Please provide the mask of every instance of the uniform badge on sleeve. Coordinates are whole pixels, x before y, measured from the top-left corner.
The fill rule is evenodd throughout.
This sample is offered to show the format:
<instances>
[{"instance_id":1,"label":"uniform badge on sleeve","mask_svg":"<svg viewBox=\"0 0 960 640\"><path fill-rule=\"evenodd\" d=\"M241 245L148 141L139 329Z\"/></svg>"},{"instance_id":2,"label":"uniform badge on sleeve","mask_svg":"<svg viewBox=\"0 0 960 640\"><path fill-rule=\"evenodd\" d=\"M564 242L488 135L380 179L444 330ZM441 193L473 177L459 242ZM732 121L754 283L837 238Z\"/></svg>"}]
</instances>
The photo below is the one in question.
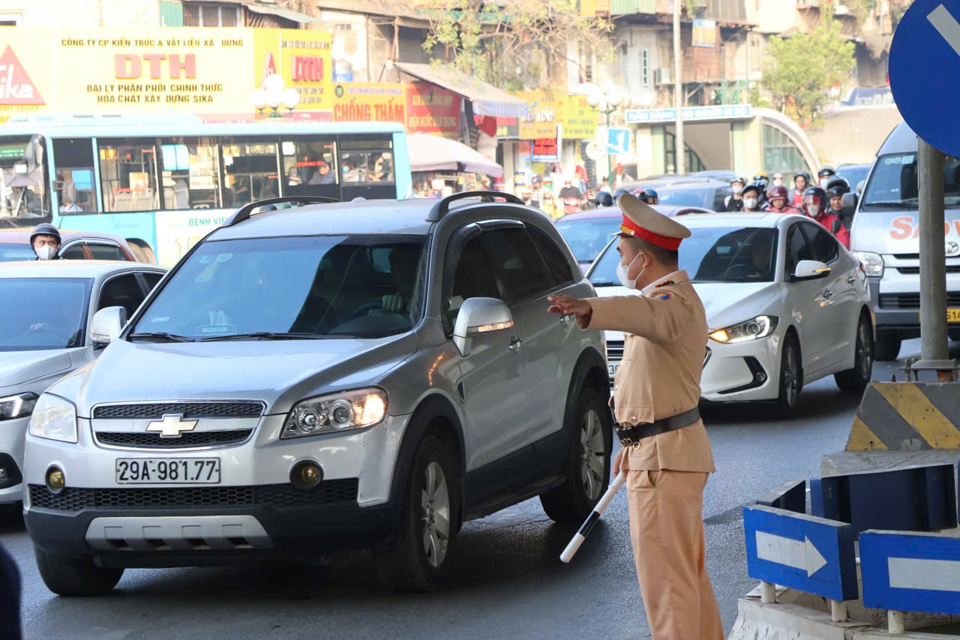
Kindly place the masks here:
<instances>
[{"instance_id":1,"label":"uniform badge on sleeve","mask_svg":"<svg viewBox=\"0 0 960 640\"><path fill-rule=\"evenodd\" d=\"M655 295L655 299L660 300L670 300L672 296L671 295L671 294L667 292L663 292L656 296Z\"/></svg>"}]
</instances>

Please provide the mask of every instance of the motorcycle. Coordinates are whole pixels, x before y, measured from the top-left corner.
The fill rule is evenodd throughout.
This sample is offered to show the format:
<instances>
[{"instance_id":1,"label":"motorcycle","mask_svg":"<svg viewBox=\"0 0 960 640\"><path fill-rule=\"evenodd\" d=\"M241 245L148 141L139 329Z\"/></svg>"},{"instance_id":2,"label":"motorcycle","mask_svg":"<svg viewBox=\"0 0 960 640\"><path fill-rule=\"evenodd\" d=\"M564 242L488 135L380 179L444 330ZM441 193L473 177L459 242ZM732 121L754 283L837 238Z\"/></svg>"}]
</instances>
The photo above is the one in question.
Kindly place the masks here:
<instances>
[{"instance_id":1,"label":"motorcycle","mask_svg":"<svg viewBox=\"0 0 960 640\"><path fill-rule=\"evenodd\" d=\"M576 198L572 198L568 197L563 199L563 207L564 215L581 212L582 210L581 201Z\"/></svg>"}]
</instances>

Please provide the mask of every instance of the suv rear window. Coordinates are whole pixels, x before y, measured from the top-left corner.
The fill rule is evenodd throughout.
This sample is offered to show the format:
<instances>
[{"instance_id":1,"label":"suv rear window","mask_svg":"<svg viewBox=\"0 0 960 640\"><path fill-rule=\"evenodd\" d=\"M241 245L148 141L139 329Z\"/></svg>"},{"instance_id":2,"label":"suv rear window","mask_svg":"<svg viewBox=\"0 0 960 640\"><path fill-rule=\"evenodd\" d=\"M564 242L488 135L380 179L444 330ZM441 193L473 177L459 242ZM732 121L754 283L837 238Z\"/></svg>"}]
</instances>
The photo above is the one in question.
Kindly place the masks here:
<instances>
[{"instance_id":1,"label":"suv rear window","mask_svg":"<svg viewBox=\"0 0 960 640\"><path fill-rule=\"evenodd\" d=\"M195 339L243 337L253 333L292 333L310 337L342 337L377 338L412 330L422 315L424 291L423 244L419 238L380 236L316 236L291 238L261 238L206 242L176 271L136 324L135 333L169 333Z\"/></svg>"}]
</instances>

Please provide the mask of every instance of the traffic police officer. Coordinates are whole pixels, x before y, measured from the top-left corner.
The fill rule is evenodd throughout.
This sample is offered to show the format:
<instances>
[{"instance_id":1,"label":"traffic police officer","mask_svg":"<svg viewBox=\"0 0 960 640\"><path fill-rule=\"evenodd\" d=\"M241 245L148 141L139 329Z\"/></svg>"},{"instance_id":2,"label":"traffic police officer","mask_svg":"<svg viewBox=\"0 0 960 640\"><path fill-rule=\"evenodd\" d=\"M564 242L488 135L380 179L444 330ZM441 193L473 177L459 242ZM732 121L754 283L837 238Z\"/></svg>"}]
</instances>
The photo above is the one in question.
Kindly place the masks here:
<instances>
[{"instance_id":1,"label":"traffic police officer","mask_svg":"<svg viewBox=\"0 0 960 640\"><path fill-rule=\"evenodd\" d=\"M703 304L691 285L688 274L678 269L678 250L682 239L691 236L688 229L627 194L617 202L625 215L620 229L618 278L625 287L639 290L641 295L580 300L561 295L550 297L552 312L575 316L581 330L619 330L626 333L624 357L615 379L614 410L622 447L614 462L614 473L625 470L632 541L641 592L654 640L722 640L724 636L720 614L705 565L705 544L702 511L704 490L709 474L715 470L710 442L698 411L700 384L708 333Z\"/></svg>"}]
</instances>

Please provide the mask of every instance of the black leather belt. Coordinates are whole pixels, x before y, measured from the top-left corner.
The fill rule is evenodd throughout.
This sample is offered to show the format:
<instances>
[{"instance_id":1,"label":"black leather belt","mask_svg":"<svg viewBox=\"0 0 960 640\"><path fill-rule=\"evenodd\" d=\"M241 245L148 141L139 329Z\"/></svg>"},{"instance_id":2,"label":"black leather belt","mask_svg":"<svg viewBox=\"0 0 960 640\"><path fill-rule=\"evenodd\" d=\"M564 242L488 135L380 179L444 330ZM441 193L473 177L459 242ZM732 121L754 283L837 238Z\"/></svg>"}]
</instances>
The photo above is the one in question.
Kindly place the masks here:
<instances>
[{"instance_id":1,"label":"black leather belt","mask_svg":"<svg viewBox=\"0 0 960 640\"><path fill-rule=\"evenodd\" d=\"M700 420L700 415L698 407L689 411L670 417L657 420L652 423L643 423L630 427L620 428L618 425L617 434L623 446L627 447L639 444L640 440L690 426Z\"/></svg>"}]
</instances>

